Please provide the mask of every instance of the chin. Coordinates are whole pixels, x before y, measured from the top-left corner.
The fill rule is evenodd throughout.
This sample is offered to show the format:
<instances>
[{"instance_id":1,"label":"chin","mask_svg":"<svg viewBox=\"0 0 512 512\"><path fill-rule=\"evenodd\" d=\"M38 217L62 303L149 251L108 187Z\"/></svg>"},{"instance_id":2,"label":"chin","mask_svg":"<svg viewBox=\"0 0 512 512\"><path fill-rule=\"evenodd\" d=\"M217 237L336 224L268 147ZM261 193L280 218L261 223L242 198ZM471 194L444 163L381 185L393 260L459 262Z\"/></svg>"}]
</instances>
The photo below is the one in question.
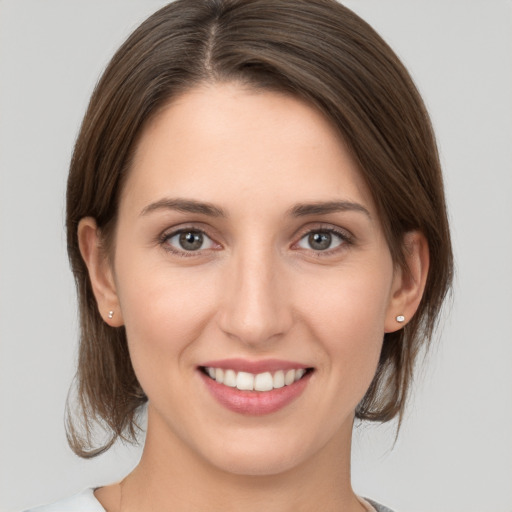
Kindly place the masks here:
<instances>
[{"instance_id":1,"label":"chin","mask_svg":"<svg viewBox=\"0 0 512 512\"><path fill-rule=\"evenodd\" d=\"M300 465L303 462L301 457L296 454L288 454L274 448L272 453L261 453L256 454L252 453L224 453L223 456L209 461L224 472L240 476L271 476L285 473Z\"/></svg>"},{"instance_id":2,"label":"chin","mask_svg":"<svg viewBox=\"0 0 512 512\"><path fill-rule=\"evenodd\" d=\"M210 464L227 473L242 476L268 476L282 474L300 466L321 450L321 446L316 446L317 442L308 443L304 436L284 435L278 435L274 432L241 432L241 436L228 436L229 442L217 444L211 443L204 448L203 455Z\"/></svg>"}]
</instances>

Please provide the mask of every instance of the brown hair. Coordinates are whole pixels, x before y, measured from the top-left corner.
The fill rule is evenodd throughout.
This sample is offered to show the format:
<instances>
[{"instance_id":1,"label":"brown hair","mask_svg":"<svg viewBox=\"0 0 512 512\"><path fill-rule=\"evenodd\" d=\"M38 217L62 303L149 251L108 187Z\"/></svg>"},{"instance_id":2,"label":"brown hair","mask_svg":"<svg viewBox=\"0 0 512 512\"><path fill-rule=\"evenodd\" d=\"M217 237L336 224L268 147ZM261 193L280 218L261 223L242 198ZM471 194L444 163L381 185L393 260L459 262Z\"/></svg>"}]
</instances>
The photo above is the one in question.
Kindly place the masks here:
<instances>
[{"instance_id":1,"label":"brown hair","mask_svg":"<svg viewBox=\"0 0 512 512\"><path fill-rule=\"evenodd\" d=\"M430 266L425 291L417 313L403 329L385 336L376 376L356 412L357 418L385 422L403 413L414 366L420 348L429 344L443 301L451 283L453 262L439 159L429 117L409 74L389 47L367 23L335 0L177 0L152 15L131 35L114 56L93 93L72 157L67 192L67 230L69 255L78 290L81 330L77 379L78 411L68 410L68 441L79 456L92 457L108 449L119 438L136 441L136 413L147 399L136 378L130 361L124 328L110 328L100 317L86 268L79 251L77 229L80 218L94 216L108 249L112 244L120 194L138 139L148 120L179 93L205 82L237 81L258 88L280 90L302 98L319 108L336 126L359 165L377 207L394 262L405 268L403 238L406 232L419 229L427 238L430 254ZM103 425L108 437L98 442L93 439L95 424Z\"/></svg>"}]
</instances>

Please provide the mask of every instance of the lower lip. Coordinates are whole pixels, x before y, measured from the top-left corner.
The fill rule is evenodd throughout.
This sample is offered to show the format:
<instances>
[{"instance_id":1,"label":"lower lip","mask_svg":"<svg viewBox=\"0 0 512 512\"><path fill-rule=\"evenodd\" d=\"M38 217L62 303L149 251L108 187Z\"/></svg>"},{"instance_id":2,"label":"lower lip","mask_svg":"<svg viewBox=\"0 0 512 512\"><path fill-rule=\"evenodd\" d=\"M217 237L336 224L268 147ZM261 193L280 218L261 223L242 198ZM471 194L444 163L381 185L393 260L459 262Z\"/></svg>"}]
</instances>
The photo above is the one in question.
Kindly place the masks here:
<instances>
[{"instance_id":1,"label":"lower lip","mask_svg":"<svg viewBox=\"0 0 512 512\"><path fill-rule=\"evenodd\" d=\"M312 372L308 372L304 377L290 385L280 388L262 392L254 391L243 391L219 383L212 379L201 371L199 372L208 389L213 396L221 405L234 412L241 414L259 416L276 412L285 407L301 395L308 383Z\"/></svg>"}]
</instances>

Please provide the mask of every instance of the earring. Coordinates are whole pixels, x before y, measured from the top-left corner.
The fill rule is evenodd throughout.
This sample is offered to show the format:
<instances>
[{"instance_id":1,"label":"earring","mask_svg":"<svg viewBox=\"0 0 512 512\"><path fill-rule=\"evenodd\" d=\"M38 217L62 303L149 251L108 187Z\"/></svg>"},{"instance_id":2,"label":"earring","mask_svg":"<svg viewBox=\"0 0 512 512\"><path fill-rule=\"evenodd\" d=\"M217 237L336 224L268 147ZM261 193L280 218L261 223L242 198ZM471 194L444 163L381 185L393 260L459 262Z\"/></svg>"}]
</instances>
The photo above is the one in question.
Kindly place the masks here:
<instances>
[{"instance_id":1,"label":"earring","mask_svg":"<svg viewBox=\"0 0 512 512\"><path fill-rule=\"evenodd\" d=\"M405 316L403 315L400 315L396 316L396 321L400 323L403 323L405 320Z\"/></svg>"},{"instance_id":2,"label":"earring","mask_svg":"<svg viewBox=\"0 0 512 512\"><path fill-rule=\"evenodd\" d=\"M108 314L108 318L111 319L112 319L114 315L114 311L112 310L110 310Z\"/></svg>"}]
</instances>

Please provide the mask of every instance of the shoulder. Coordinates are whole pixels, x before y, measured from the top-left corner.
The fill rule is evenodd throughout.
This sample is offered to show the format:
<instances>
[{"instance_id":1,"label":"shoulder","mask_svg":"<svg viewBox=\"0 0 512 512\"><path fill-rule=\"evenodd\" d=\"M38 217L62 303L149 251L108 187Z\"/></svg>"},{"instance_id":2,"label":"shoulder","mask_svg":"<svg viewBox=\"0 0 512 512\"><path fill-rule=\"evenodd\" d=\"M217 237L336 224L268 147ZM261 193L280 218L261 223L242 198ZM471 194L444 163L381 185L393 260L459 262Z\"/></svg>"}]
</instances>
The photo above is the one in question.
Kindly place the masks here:
<instances>
[{"instance_id":1,"label":"shoulder","mask_svg":"<svg viewBox=\"0 0 512 512\"><path fill-rule=\"evenodd\" d=\"M106 512L94 495L94 489L90 488L83 491L69 498L47 505L40 506L30 509L24 512Z\"/></svg>"}]
</instances>

